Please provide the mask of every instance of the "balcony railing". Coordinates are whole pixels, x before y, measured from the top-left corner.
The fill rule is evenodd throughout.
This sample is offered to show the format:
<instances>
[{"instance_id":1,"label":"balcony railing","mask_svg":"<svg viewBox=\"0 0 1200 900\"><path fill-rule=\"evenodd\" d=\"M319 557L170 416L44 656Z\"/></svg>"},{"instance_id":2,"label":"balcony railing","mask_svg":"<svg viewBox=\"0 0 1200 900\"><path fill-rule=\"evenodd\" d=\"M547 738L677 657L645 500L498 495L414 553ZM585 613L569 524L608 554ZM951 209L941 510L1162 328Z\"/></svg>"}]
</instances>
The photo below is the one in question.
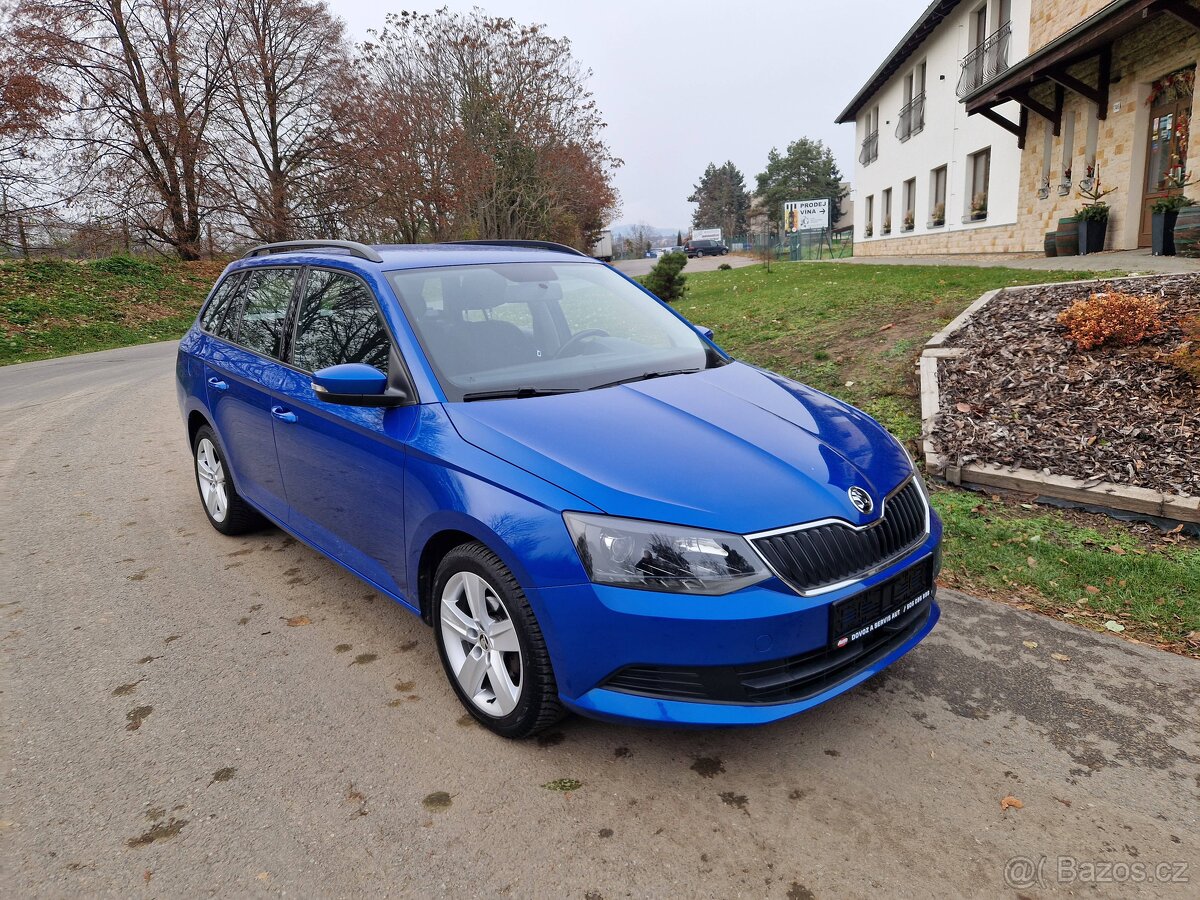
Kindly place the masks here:
<instances>
[{"instance_id":1,"label":"balcony railing","mask_svg":"<svg viewBox=\"0 0 1200 900\"><path fill-rule=\"evenodd\" d=\"M864 138L861 147L859 159L860 164L865 166L876 160L878 156L878 131L876 130Z\"/></svg>"},{"instance_id":2,"label":"balcony railing","mask_svg":"<svg viewBox=\"0 0 1200 900\"><path fill-rule=\"evenodd\" d=\"M917 134L924 129L925 92L922 92L916 96L900 110L898 123L895 134L901 142L907 141L911 136Z\"/></svg>"},{"instance_id":3,"label":"balcony railing","mask_svg":"<svg viewBox=\"0 0 1200 900\"><path fill-rule=\"evenodd\" d=\"M960 76L957 87L957 94L960 99L966 97L991 80L1006 71L1009 66L1008 60L1009 46L1011 39L1011 22L1004 24L973 50L962 60Z\"/></svg>"}]
</instances>

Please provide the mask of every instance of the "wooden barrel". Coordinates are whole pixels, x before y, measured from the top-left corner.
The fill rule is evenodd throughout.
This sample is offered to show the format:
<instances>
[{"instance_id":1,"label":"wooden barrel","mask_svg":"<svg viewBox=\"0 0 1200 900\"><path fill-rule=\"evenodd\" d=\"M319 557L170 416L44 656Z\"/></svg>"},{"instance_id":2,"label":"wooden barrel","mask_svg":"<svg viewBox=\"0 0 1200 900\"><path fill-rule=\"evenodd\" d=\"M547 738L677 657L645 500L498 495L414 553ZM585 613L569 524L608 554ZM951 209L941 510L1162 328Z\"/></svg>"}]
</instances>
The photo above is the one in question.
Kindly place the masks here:
<instances>
[{"instance_id":1,"label":"wooden barrel","mask_svg":"<svg viewBox=\"0 0 1200 900\"><path fill-rule=\"evenodd\" d=\"M1049 232L1045 234L1044 243L1044 252L1046 257L1053 257L1057 256L1057 249L1056 244L1057 236L1057 232Z\"/></svg>"},{"instance_id":2,"label":"wooden barrel","mask_svg":"<svg viewBox=\"0 0 1200 900\"><path fill-rule=\"evenodd\" d=\"M1078 227L1079 221L1077 216L1060 218L1055 242L1057 256L1074 256L1079 255L1079 234Z\"/></svg>"},{"instance_id":3,"label":"wooden barrel","mask_svg":"<svg viewBox=\"0 0 1200 900\"><path fill-rule=\"evenodd\" d=\"M1174 231L1174 240L1176 255L1195 258L1200 256L1200 205L1193 205L1179 209Z\"/></svg>"}]
</instances>

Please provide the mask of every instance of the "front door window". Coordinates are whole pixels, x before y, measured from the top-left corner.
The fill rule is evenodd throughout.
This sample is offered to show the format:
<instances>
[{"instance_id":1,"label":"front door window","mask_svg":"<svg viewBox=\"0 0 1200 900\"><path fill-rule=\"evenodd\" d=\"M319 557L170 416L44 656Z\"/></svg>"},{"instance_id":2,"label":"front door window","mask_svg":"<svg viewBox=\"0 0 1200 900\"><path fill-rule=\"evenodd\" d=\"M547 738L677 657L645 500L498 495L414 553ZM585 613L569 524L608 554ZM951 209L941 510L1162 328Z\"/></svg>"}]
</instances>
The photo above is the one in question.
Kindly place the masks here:
<instances>
[{"instance_id":1,"label":"front door window","mask_svg":"<svg viewBox=\"0 0 1200 900\"><path fill-rule=\"evenodd\" d=\"M1151 106L1147 145L1147 163L1139 240L1139 246L1149 246L1151 242L1151 211L1154 203L1159 199L1180 193L1185 181L1195 69L1191 67L1170 74L1153 82L1150 99Z\"/></svg>"}]
</instances>

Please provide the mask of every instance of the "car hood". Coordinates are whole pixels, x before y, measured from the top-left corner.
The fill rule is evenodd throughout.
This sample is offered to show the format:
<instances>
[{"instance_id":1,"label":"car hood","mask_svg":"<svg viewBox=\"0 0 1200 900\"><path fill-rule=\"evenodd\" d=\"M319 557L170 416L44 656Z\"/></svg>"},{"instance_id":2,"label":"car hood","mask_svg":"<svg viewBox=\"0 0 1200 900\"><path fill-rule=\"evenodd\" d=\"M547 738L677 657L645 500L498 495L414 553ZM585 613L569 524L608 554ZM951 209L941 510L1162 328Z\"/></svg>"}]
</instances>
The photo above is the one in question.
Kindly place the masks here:
<instances>
[{"instance_id":1,"label":"car hood","mask_svg":"<svg viewBox=\"0 0 1200 900\"><path fill-rule=\"evenodd\" d=\"M718 368L590 391L547 397L446 404L450 418L463 439L568 491L609 514L750 533L832 516L860 525L878 518L884 497L907 477L912 467L900 446L868 415L819 391L736 361ZM874 509L864 516L849 500L848 488L863 487L874 500Z\"/></svg>"}]
</instances>

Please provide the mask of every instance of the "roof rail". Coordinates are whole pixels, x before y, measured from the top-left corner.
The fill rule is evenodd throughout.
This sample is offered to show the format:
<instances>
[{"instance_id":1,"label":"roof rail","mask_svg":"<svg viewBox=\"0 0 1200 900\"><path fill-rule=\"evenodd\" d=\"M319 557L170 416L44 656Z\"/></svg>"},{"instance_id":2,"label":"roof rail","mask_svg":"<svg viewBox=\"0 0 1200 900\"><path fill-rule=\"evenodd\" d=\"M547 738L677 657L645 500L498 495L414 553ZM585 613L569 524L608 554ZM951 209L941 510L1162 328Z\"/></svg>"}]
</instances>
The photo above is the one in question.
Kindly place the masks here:
<instances>
[{"instance_id":1,"label":"roof rail","mask_svg":"<svg viewBox=\"0 0 1200 900\"><path fill-rule=\"evenodd\" d=\"M482 240L464 240L444 242L453 245L483 245L521 247L575 255L591 258L586 254L572 247L559 243L547 241L535 240L493 239L486 239Z\"/></svg>"},{"instance_id":2,"label":"roof rail","mask_svg":"<svg viewBox=\"0 0 1200 900\"><path fill-rule=\"evenodd\" d=\"M275 253L299 250L344 249L352 256L381 264L383 259L378 252L368 245L356 241L340 240L294 240L289 241L261 244L248 251L243 258L271 255Z\"/></svg>"}]
</instances>

